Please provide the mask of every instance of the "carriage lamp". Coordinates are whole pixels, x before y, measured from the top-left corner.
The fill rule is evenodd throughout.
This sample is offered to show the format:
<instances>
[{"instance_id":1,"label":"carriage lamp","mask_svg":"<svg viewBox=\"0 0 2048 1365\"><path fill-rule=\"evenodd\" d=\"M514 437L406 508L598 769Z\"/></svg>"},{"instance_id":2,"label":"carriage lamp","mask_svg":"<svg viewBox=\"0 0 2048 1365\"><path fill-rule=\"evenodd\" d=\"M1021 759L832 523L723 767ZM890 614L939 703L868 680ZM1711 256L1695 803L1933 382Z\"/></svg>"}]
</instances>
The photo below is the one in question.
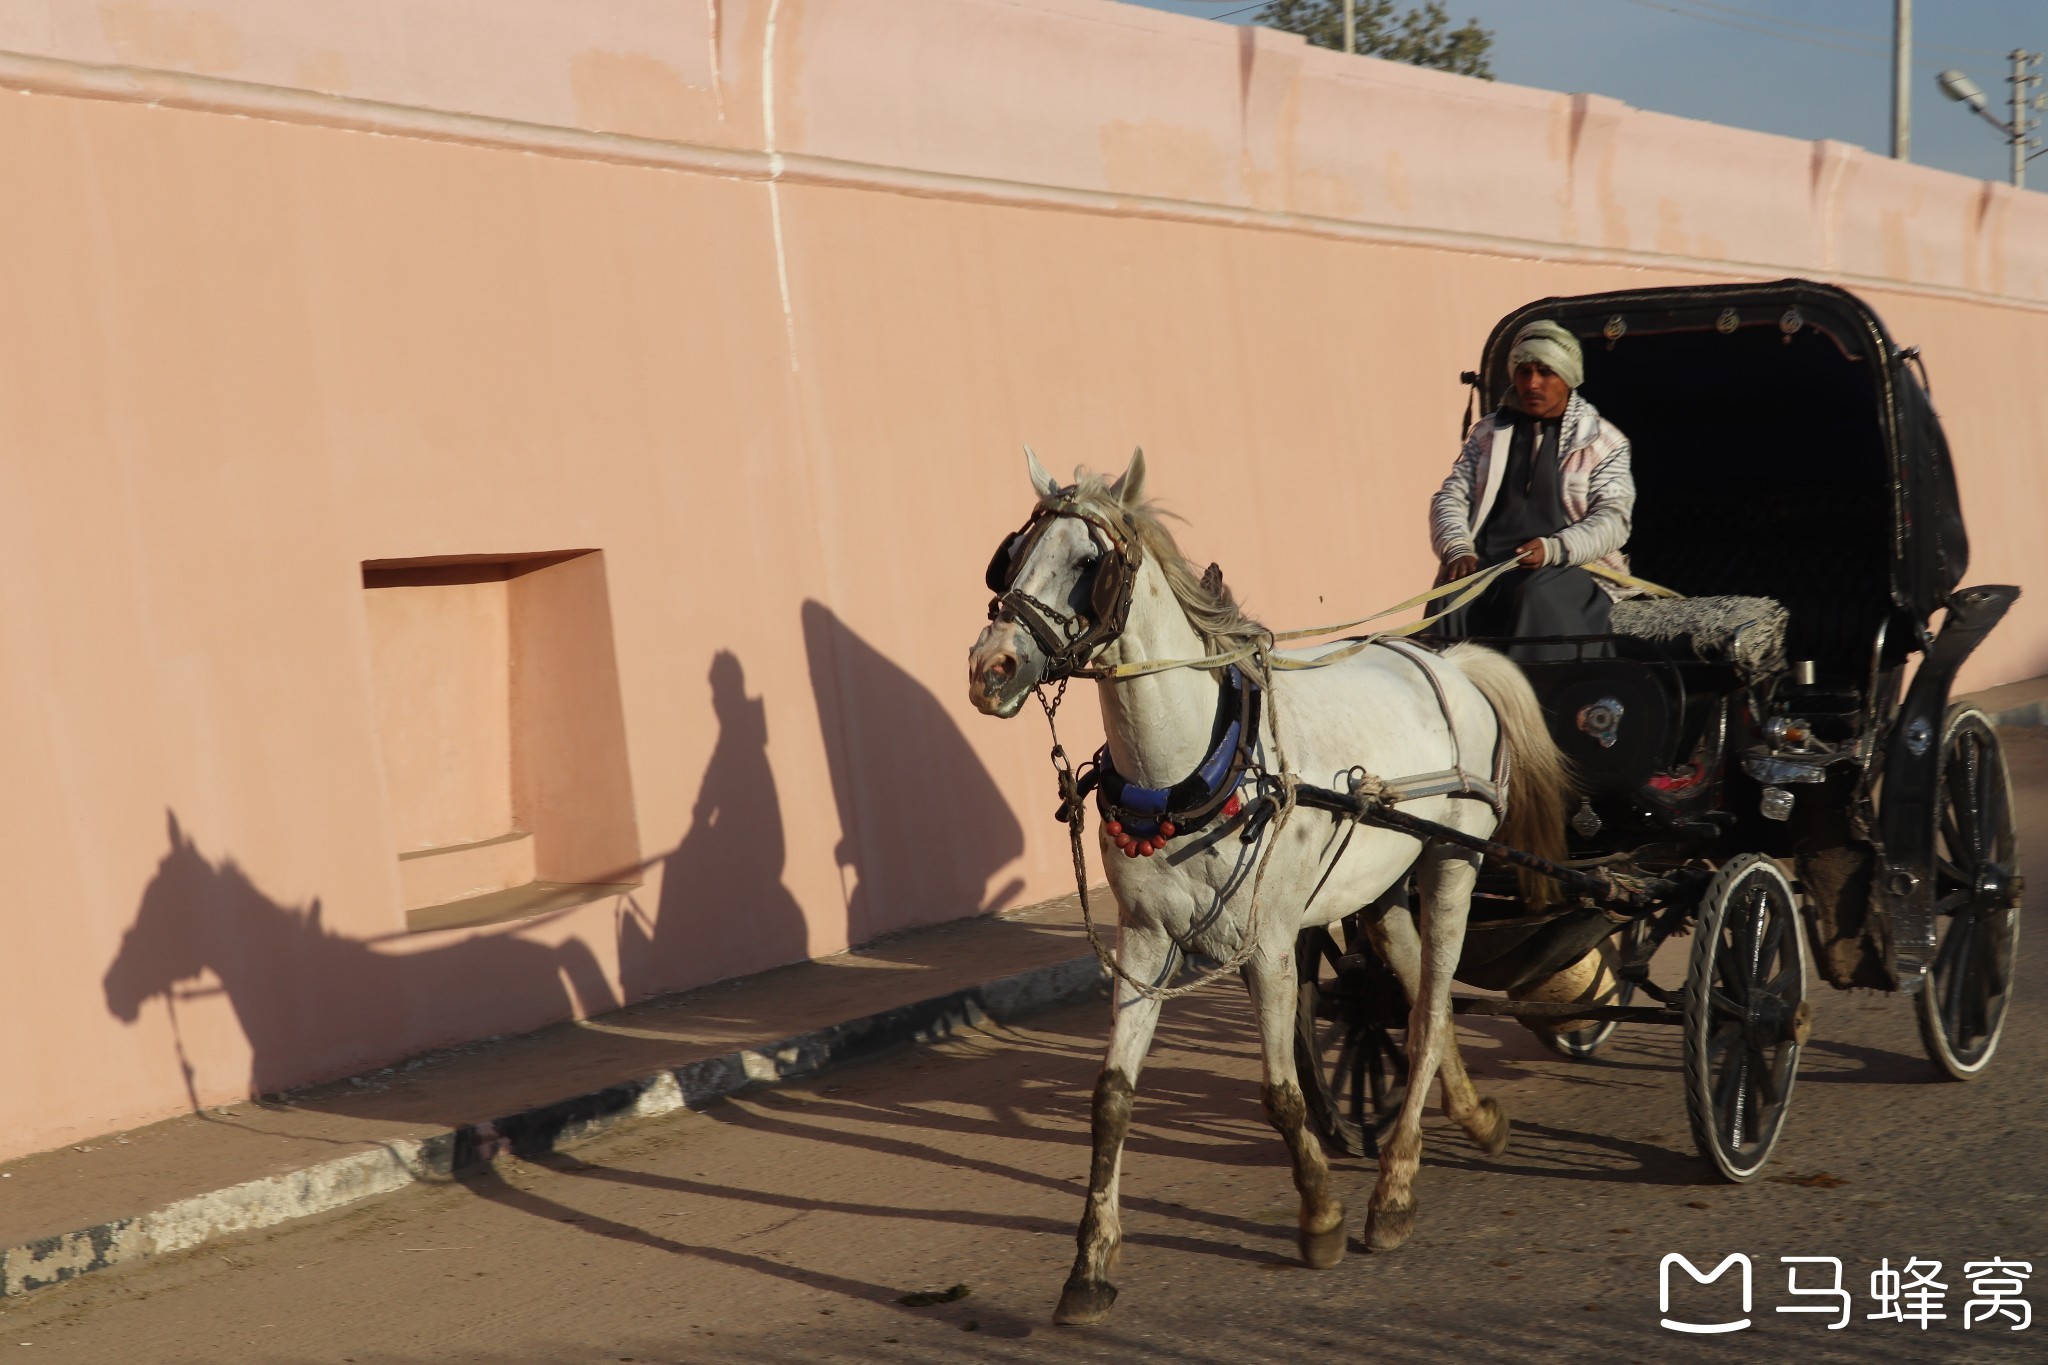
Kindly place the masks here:
<instances>
[{"instance_id":1,"label":"carriage lamp","mask_svg":"<svg viewBox=\"0 0 2048 1365\"><path fill-rule=\"evenodd\" d=\"M1759 810L1762 817L1776 821L1787 821L1794 810L1795 797L1792 792L1784 788L1772 786L1763 789Z\"/></svg>"},{"instance_id":2,"label":"carriage lamp","mask_svg":"<svg viewBox=\"0 0 2048 1365\"><path fill-rule=\"evenodd\" d=\"M1764 725L1764 733L1774 747L1804 744L1810 738L1810 727L1804 720L1787 717L1773 717Z\"/></svg>"}]
</instances>

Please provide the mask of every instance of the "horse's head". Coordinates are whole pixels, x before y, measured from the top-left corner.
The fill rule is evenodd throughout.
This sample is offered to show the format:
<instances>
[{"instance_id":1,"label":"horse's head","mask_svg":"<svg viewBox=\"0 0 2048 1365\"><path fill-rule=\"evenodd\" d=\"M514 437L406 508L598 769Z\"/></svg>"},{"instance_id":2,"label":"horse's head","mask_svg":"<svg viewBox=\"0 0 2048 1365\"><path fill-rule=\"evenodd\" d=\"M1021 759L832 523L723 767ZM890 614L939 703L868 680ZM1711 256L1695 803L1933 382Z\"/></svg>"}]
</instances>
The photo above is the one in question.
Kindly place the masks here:
<instances>
[{"instance_id":1,"label":"horse's head","mask_svg":"<svg viewBox=\"0 0 2048 1365\"><path fill-rule=\"evenodd\" d=\"M1107 486L1084 478L1063 489L1026 447L1027 467L1038 502L1027 524L998 545L985 577L993 595L989 622L970 651L970 699L984 713L1006 718L1014 715L1032 689L1042 683L1089 672L1099 653L1121 634L1129 612L1142 552L1125 510L1139 505L1144 477L1143 452L1136 453L1124 474Z\"/></svg>"},{"instance_id":2,"label":"horse's head","mask_svg":"<svg viewBox=\"0 0 2048 1365\"><path fill-rule=\"evenodd\" d=\"M183 830L174 813L167 815L170 846L144 891L134 920L123 936L118 953L103 976L103 991L108 1011L125 1022L133 1022L148 999L170 996L179 983L195 980L210 971L230 977L239 963L266 960L265 954L274 952L277 932L322 934L320 904L317 900L304 912L291 911L270 901L229 858L213 863Z\"/></svg>"}]
</instances>

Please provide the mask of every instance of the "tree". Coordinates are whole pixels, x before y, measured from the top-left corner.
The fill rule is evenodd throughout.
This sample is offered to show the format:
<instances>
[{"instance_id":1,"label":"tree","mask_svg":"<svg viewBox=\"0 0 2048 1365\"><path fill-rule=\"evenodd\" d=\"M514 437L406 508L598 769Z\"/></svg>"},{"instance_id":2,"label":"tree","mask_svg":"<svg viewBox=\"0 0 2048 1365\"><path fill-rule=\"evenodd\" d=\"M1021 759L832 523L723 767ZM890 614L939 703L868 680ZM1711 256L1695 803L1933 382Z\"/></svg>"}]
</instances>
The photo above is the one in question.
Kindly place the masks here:
<instances>
[{"instance_id":1,"label":"tree","mask_svg":"<svg viewBox=\"0 0 2048 1365\"><path fill-rule=\"evenodd\" d=\"M1361 53L1490 80L1494 78L1488 58L1494 35L1470 18L1463 27L1452 29L1444 4L1437 0L1400 10L1394 0L1356 0L1357 50ZM1314 45L1343 50L1343 0L1270 0L1254 21L1261 25L1303 35Z\"/></svg>"}]
</instances>

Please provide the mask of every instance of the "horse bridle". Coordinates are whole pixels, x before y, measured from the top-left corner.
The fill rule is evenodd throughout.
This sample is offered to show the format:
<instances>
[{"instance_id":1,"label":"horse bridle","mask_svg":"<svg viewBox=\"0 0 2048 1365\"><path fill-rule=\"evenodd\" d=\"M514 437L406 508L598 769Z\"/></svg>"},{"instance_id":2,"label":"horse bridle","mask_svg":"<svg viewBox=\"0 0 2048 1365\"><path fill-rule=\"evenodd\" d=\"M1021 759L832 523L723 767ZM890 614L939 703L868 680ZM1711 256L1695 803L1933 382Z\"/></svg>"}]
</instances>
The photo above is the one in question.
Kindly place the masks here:
<instances>
[{"instance_id":1,"label":"horse bridle","mask_svg":"<svg viewBox=\"0 0 2048 1365\"><path fill-rule=\"evenodd\" d=\"M1099 516L1080 509L1069 497L1038 507L1020 530L1004 538L990 559L984 582L994 596L989 607L989 620L1007 618L1023 626L1047 657L1044 681L1102 676L1102 671L1087 664L1090 655L1122 634L1129 614L1142 553L1136 539ZM1015 586L1016 577L1047 530L1060 519L1080 520L1101 534L1107 546L1096 562L1086 617L1062 611Z\"/></svg>"}]
</instances>

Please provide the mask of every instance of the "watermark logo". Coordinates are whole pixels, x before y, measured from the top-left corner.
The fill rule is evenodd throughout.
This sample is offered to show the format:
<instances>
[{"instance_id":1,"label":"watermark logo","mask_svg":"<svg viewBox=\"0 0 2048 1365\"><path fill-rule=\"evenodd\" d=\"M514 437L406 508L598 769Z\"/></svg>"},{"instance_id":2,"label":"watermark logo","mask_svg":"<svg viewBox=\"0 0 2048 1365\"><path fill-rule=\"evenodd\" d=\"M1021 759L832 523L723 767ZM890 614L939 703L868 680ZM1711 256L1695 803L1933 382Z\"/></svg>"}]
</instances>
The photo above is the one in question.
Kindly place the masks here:
<instances>
[{"instance_id":1,"label":"watermark logo","mask_svg":"<svg viewBox=\"0 0 2048 1365\"><path fill-rule=\"evenodd\" d=\"M1977 1322L1987 1322L1994 1318L2010 1318L2010 1330L2023 1330L2031 1325L2031 1306L2019 1296L2024 1288L2024 1281L2031 1276L2031 1263L1994 1259L1987 1261L1965 1263L1964 1274L1971 1282L1971 1297L1965 1305L1964 1326L1967 1330Z\"/></svg>"},{"instance_id":2,"label":"watermark logo","mask_svg":"<svg viewBox=\"0 0 2048 1365\"><path fill-rule=\"evenodd\" d=\"M1870 1294L1880 1309L1867 1315L1868 1319L1918 1323L1923 1332L1933 1321L1946 1319L1947 1315L1940 1307L1947 1285L1934 1279L1941 1269L1941 1262L1914 1257L1908 1260L1903 1271L1892 1271L1888 1257L1870 1277Z\"/></svg>"},{"instance_id":3,"label":"watermark logo","mask_svg":"<svg viewBox=\"0 0 2048 1365\"><path fill-rule=\"evenodd\" d=\"M1718 1334L1746 1329L1752 1324L1749 1315L1753 1303L1751 1258L1742 1253L1730 1253L1711 1271L1703 1274L1688 1258L1672 1252L1662 1258L1659 1274L1660 1284L1659 1301L1662 1326L1670 1330L1692 1334ZM1694 1323L1677 1320L1669 1316L1671 1309L1672 1268L1681 1266L1695 1283L1705 1285L1715 1282L1732 1267L1739 1267L1741 1318L1717 1323Z\"/></svg>"},{"instance_id":4,"label":"watermark logo","mask_svg":"<svg viewBox=\"0 0 2048 1365\"><path fill-rule=\"evenodd\" d=\"M1660 1325L1674 1332L1701 1335L1737 1332L1753 1326L1753 1262L1747 1254L1731 1252L1706 1271L1680 1253L1665 1254L1659 1265ZM1872 1309L1863 1320L1915 1325L1922 1331L1951 1320L1943 1262L1932 1258L1911 1255L1896 1269L1887 1256L1869 1276L1868 1289ZM2018 1331L2031 1327L2031 1306L2023 1295L2032 1271L2031 1262L1995 1258L1965 1262L1961 1272L1969 1287L1960 1318L1963 1331L1984 1328ZM1825 1315L1827 1331L1846 1329L1857 1316L1841 1258L1829 1256L1782 1256L1777 1259L1786 1271L1786 1297L1795 1301L1774 1306L1776 1314ZM1741 1316L1712 1317L1698 1308L1686 1308L1687 1317L1673 1317L1674 1282L1682 1294L1698 1299L1701 1287L1713 1285L1728 1278L1715 1297L1724 1305L1739 1290ZM1684 1271L1684 1277L1673 1276L1674 1267Z\"/></svg>"},{"instance_id":5,"label":"watermark logo","mask_svg":"<svg viewBox=\"0 0 2048 1365\"><path fill-rule=\"evenodd\" d=\"M1830 1302L1784 1305L1775 1308L1778 1313L1805 1314L1839 1314L1838 1320L1826 1324L1829 1331L1847 1327L1853 1315L1852 1297L1843 1286L1843 1264L1839 1258L1819 1256L1791 1256L1778 1258L1787 1266L1787 1293L1795 1297L1820 1298ZM1828 1266L1831 1272L1830 1282L1825 1286L1799 1284L1799 1269L1801 1265Z\"/></svg>"}]
</instances>

